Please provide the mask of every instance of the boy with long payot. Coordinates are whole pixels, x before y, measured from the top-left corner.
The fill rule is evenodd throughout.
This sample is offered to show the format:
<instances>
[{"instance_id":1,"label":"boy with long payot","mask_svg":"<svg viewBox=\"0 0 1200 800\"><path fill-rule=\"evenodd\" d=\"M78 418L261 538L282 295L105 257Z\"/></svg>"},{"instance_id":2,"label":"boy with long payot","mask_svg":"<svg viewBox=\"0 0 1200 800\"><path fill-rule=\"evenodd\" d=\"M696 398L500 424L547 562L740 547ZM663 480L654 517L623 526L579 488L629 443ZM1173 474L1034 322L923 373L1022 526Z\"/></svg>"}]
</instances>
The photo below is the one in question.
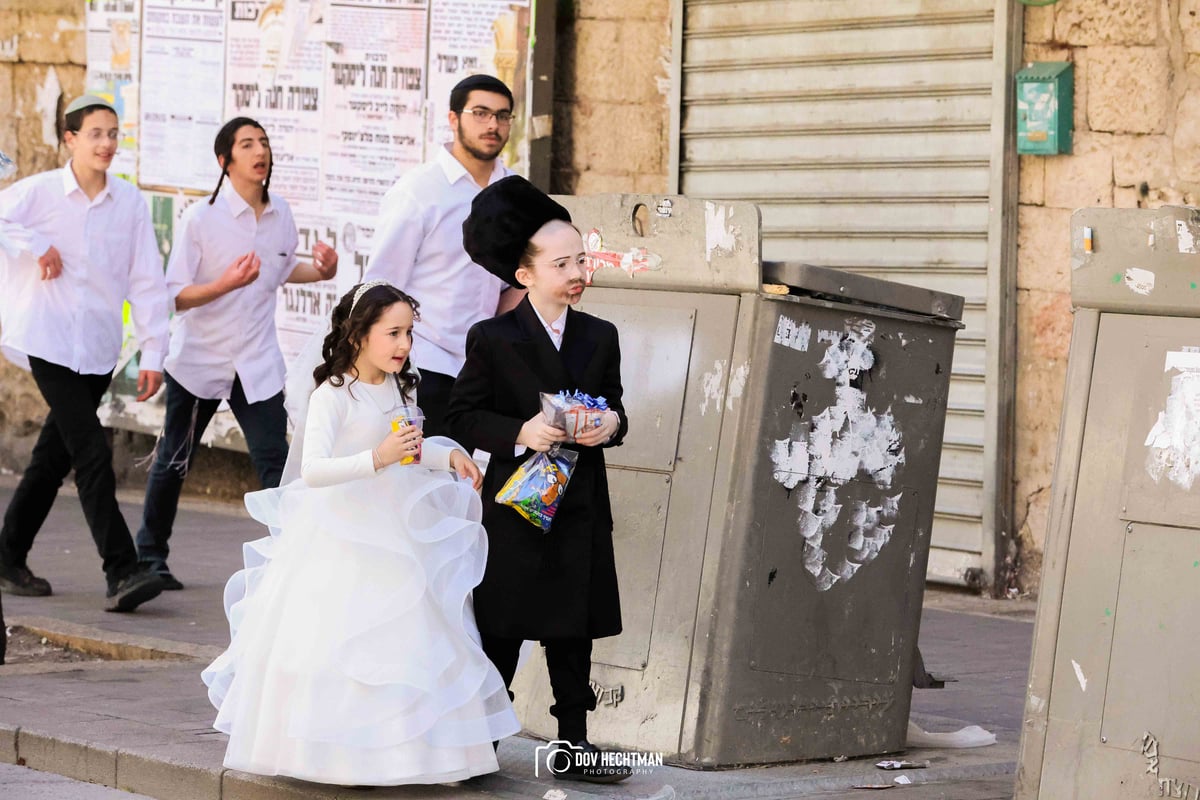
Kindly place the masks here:
<instances>
[{"instance_id":1,"label":"boy with long payot","mask_svg":"<svg viewBox=\"0 0 1200 800\"><path fill-rule=\"evenodd\" d=\"M479 74L462 79L450 92L448 117L454 141L437 148L433 159L406 172L387 193L382 202L374 249L364 280L385 280L421 302L421 319L414 328L414 355L421 368L421 382L417 391L418 403L425 415L424 429L427 435L446 434L443 420L454 380L465 361L466 334L472 325L516 305L524 291L508 288L501 280L474 263L463 248L462 225L477 194L485 187L511 174L499 157L509 138L513 117L513 95L509 88L494 76Z\"/></svg>"},{"instance_id":2,"label":"boy with long payot","mask_svg":"<svg viewBox=\"0 0 1200 800\"><path fill-rule=\"evenodd\" d=\"M195 455L195 447L222 400L226 400L237 419L263 488L278 487L288 451L284 402L285 367L275 328L276 299L280 285L326 280L337 275L338 253L319 241L313 248L312 263L299 263L297 228L287 201L269 191L273 154L265 128L251 118L239 117L228 121L215 136L214 151L222 175L208 201L192 205L184 214L176 234L167 271L167 289L179 318L165 363L166 415L146 490L143 522L136 539L140 560L163 579L168 590L184 588L168 567L169 542L183 482Z\"/></svg>"},{"instance_id":3,"label":"boy with long payot","mask_svg":"<svg viewBox=\"0 0 1200 800\"><path fill-rule=\"evenodd\" d=\"M107 175L119 142L119 121L114 107L102 98L86 94L66 106L63 139L72 156L65 167L28 177L0 192L0 232L9 255L0 336L0 348L13 363L28 367L49 409L27 467L5 513L0 531L0 591L37 597L51 594L50 583L30 572L26 559L67 474L73 469L80 502L103 563L107 584L106 611L130 611L161 593L164 581L154 571L139 567L135 545L117 503L111 448L96 411L111 381L123 340L123 303L128 300L140 348L137 400L145 400L159 390L168 338L168 304L160 257L147 204L134 185Z\"/></svg>"}]
</instances>

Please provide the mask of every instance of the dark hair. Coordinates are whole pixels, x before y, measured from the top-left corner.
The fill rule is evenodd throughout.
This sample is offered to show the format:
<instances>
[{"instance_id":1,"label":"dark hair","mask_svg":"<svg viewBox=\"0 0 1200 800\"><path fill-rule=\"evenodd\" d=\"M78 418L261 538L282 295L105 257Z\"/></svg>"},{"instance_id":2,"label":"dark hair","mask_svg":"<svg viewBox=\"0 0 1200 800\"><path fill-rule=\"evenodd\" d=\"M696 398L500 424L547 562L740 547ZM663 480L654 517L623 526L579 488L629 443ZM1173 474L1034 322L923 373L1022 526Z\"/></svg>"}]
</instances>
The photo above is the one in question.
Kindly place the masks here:
<instances>
[{"instance_id":1,"label":"dark hair","mask_svg":"<svg viewBox=\"0 0 1200 800\"><path fill-rule=\"evenodd\" d=\"M237 131L244 126L251 126L266 133L265 129L259 122L247 117L237 117L227 122L218 132L214 141L214 152L218 159L223 160L222 173L208 202L211 206L217 197L224 180L228 172L228 167L233 158L232 153L236 138ZM263 202L269 202L269 195L268 191L275 158L271 157L268 167L268 172L262 188L262 194L261 198Z\"/></svg>"},{"instance_id":2,"label":"dark hair","mask_svg":"<svg viewBox=\"0 0 1200 800\"><path fill-rule=\"evenodd\" d=\"M83 107L63 116L63 131L77 134L82 128L83 122L86 116L95 111L100 110L107 111L116 115L116 113L111 106L104 104L94 104Z\"/></svg>"},{"instance_id":3,"label":"dark hair","mask_svg":"<svg viewBox=\"0 0 1200 800\"><path fill-rule=\"evenodd\" d=\"M461 114L470 93L477 90L497 93L504 96L508 99L510 107L515 105L514 97L510 89L501 80L489 75L480 74L470 76L459 82L451 91L449 99L450 110L457 114Z\"/></svg>"},{"instance_id":4,"label":"dark hair","mask_svg":"<svg viewBox=\"0 0 1200 800\"><path fill-rule=\"evenodd\" d=\"M419 304L413 297L386 283L366 289L355 306L353 299L360 285L354 287L342 297L332 314L332 330L325 338L322 348L323 363L314 369L313 376L317 386L327 380L334 386L344 386L344 375L351 371L368 332L386 309L399 302L407 303L413 311L414 322L419 319ZM409 357L402 370L395 377L401 395L407 402L420 381Z\"/></svg>"}]
</instances>

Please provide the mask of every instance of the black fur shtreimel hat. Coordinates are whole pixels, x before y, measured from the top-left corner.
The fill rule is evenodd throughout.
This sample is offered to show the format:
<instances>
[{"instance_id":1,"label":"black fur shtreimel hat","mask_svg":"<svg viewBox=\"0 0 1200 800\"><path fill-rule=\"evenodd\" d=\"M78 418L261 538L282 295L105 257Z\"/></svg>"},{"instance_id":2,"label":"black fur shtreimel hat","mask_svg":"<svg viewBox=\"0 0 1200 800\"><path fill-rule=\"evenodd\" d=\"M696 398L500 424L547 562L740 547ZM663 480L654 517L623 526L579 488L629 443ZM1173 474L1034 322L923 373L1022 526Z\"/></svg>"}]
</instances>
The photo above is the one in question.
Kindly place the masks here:
<instances>
[{"instance_id":1,"label":"black fur shtreimel hat","mask_svg":"<svg viewBox=\"0 0 1200 800\"><path fill-rule=\"evenodd\" d=\"M470 213L463 225L463 242L465 251L472 260L513 287L518 285L515 273L530 238L546 223L553 220L572 221L569 212L562 206L521 176L512 175L504 178L483 189L473 200Z\"/></svg>"}]
</instances>

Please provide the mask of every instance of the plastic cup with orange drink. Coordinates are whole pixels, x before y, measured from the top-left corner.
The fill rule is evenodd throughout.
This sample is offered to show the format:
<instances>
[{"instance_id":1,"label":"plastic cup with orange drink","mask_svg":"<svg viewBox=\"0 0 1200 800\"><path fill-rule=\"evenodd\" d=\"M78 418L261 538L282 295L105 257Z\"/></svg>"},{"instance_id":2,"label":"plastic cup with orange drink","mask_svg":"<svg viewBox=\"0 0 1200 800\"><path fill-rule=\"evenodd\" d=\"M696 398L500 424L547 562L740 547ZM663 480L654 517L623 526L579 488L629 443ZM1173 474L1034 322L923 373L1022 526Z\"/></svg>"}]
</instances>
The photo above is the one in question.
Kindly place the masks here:
<instances>
[{"instance_id":1,"label":"plastic cup with orange drink","mask_svg":"<svg viewBox=\"0 0 1200 800\"><path fill-rule=\"evenodd\" d=\"M415 427L419 430L423 430L424 415L418 407L408 407L399 410L398 414L391 421L391 431L396 432L408 427ZM405 456L398 463L402 465L419 464L421 455L419 442L416 456Z\"/></svg>"}]
</instances>

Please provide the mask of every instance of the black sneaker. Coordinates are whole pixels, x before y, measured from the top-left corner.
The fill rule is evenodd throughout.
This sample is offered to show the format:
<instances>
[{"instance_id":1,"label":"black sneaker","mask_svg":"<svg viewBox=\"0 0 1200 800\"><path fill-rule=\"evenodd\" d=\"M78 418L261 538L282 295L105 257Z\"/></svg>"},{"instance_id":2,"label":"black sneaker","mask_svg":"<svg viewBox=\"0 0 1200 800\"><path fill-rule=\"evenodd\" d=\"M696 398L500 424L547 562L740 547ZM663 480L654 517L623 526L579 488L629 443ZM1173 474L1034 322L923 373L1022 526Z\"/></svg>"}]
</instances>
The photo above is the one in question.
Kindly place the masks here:
<instances>
[{"instance_id":1,"label":"black sneaker","mask_svg":"<svg viewBox=\"0 0 1200 800\"><path fill-rule=\"evenodd\" d=\"M164 583L163 589L167 591L179 591L185 588L183 584L171 573L165 561L160 560L154 561L147 560L139 562L139 569L147 569L157 573Z\"/></svg>"},{"instance_id":2,"label":"black sneaker","mask_svg":"<svg viewBox=\"0 0 1200 800\"><path fill-rule=\"evenodd\" d=\"M181 591L186 587L168 570L158 570L157 573L163 582L163 589L167 591Z\"/></svg>"},{"instance_id":3,"label":"black sneaker","mask_svg":"<svg viewBox=\"0 0 1200 800\"><path fill-rule=\"evenodd\" d=\"M116 612L129 612L160 594L165 587L163 579L154 571L142 568L119 581L116 585L108 590L105 611Z\"/></svg>"},{"instance_id":4,"label":"black sneaker","mask_svg":"<svg viewBox=\"0 0 1200 800\"><path fill-rule=\"evenodd\" d=\"M632 768L612 754L600 750L586 740L581 741L557 749L548 760L549 768L556 779L608 784L622 781L632 776Z\"/></svg>"},{"instance_id":5,"label":"black sneaker","mask_svg":"<svg viewBox=\"0 0 1200 800\"><path fill-rule=\"evenodd\" d=\"M13 595L26 596L48 596L52 594L51 584L44 579L34 576L26 566L10 566L0 563L0 590Z\"/></svg>"}]
</instances>

